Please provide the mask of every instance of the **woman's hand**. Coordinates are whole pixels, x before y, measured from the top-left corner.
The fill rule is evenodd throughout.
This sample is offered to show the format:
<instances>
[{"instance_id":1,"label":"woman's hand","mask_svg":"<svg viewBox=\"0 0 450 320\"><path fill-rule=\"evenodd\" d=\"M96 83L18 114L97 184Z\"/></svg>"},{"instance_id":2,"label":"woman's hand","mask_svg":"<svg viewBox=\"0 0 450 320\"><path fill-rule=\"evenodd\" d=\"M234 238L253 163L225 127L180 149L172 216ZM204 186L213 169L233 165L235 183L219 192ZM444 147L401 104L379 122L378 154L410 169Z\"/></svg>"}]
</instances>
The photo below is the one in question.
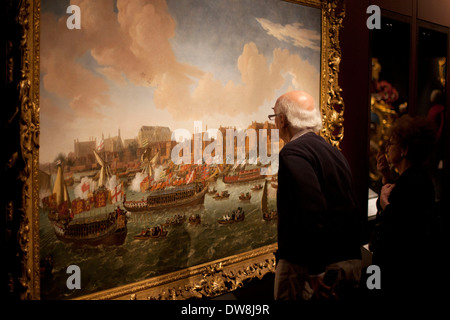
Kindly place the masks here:
<instances>
[{"instance_id":1,"label":"woman's hand","mask_svg":"<svg viewBox=\"0 0 450 320\"><path fill-rule=\"evenodd\" d=\"M382 183L385 184L388 182L391 177L391 173L388 161L387 160L386 155L385 153L380 151L377 155L376 157L377 163L377 169L382 175Z\"/></svg>"},{"instance_id":2,"label":"woman's hand","mask_svg":"<svg viewBox=\"0 0 450 320\"><path fill-rule=\"evenodd\" d=\"M389 201L389 197L392 191L395 186L395 184L387 184L382 187L380 195L380 204L383 210L387 207L386 206L390 204Z\"/></svg>"}]
</instances>

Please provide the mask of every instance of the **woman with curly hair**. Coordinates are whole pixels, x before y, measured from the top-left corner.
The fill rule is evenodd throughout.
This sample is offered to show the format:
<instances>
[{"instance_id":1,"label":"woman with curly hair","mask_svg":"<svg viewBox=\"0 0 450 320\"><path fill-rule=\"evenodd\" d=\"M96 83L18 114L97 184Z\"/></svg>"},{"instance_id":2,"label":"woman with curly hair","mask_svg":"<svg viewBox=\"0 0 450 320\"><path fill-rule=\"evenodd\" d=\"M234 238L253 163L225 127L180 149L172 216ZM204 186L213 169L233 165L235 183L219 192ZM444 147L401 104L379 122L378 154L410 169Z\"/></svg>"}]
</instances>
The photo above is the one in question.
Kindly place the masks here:
<instances>
[{"instance_id":1,"label":"woman with curly hair","mask_svg":"<svg viewBox=\"0 0 450 320\"><path fill-rule=\"evenodd\" d=\"M373 254L373 264L378 265L381 271L381 288L384 296L399 298L406 296L412 298L424 297L431 288L432 284L428 272L436 272L432 268L435 264L431 232L435 217L433 211L435 199L434 187L425 165L434 145L435 134L429 123L424 118L414 118L406 115L397 119L391 131L389 143L384 153L380 153L377 157L377 167L383 176L383 185L377 204L379 210L377 216L378 230L376 243L372 246ZM396 181L392 181L391 168L395 169L399 175Z\"/></svg>"}]
</instances>

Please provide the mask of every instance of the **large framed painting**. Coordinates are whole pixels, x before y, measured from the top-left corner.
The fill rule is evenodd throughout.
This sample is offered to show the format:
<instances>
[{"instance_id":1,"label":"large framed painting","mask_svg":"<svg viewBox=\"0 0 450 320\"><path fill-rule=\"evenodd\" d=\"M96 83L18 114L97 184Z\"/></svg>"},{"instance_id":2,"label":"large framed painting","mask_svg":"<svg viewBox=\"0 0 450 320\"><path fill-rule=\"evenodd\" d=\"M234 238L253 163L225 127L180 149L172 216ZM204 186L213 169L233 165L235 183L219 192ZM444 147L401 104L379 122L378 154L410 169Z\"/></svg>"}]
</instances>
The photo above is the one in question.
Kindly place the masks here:
<instances>
[{"instance_id":1,"label":"large framed painting","mask_svg":"<svg viewBox=\"0 0 450 320\"><path fill-rule=\"evenodd\" d=\"M338 85L340 53L338 37L344 14L342 3L335 1L304 0L294 1L268 0L81 0L77 1L29 0L8 4L17 17L10 25L22 36L10 42L7 63L7 80L16 99L8 110L8 131L16 139L8 144L7 177L16 181L7 198L7 227L10 243L17 234L18 245L12 255L21 270L10 274L11 290L25 299L164 299L211 298L242 287L248 281L274 271L277 236L276 198L278 153L282 147L275 125L268 118L277 97L290 90L305 90L313 96L324 123L321 135L338 148L343 135L343 103Z\"/></svg>"}]
</instances>

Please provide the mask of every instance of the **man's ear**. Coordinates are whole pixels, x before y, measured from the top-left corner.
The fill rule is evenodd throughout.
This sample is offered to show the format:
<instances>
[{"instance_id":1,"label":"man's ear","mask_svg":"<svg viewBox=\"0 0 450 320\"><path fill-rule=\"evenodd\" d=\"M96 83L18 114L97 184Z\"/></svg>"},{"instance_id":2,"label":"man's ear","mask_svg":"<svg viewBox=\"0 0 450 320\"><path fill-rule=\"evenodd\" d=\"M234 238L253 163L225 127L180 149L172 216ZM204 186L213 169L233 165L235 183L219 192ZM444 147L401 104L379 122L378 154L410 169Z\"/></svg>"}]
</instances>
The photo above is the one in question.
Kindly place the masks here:
<instances>
[{"instance_id":1,"label":"man's ear","mask_svg":"<svg viewBox=\"0 0 450 320\"><path fill-rule=\"evenodd\" d=\"M284 128L288 127L288 125L289 123L287 118L285 114L283 113L281 114L280 115L280 123L282 128Z\"/></svg>"}]
</instances>

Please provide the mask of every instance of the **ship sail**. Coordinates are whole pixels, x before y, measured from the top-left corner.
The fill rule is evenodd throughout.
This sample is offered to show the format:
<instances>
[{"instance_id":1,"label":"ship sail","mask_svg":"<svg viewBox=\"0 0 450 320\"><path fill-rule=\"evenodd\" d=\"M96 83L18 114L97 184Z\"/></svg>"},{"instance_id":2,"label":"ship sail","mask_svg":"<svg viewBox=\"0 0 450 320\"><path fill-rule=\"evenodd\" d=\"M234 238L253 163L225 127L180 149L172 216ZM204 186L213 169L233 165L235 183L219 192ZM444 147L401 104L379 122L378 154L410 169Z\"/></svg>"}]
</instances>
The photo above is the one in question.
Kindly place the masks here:
<instances>
[{"instance_id":1,"label":"ship sail","mask_svg":"<svg viewBox=\"0 0 450 320\"><path fill-rule=\"evenodd\" d=\"M231 167L230 171L236 171L238 168L240 164L236 163L237 164L234 164L232 168Z\"/></svg>"},{"instance_id":2,"label":"ship sail","mask_svg":"<svg viewBox=\"0 0 450 320\"><path fill-rule=\"evenodd\" d=\"M154 173L154 169L153 169L155 165L159 160L159 150L156 154L151 160L150 157L150 149L147 149L143 154L141 159L143 163L142 168L142 173L147 175L149 178L153 177Z\"/></svg>"},{"instance_id":3,"label":"ship sail","mask_svg":"<svg viewBox=\"0 0 450 320\"><path fill-rule=\"evenodd\" d=\"M160 152L158 151L150 160L151 154L150 155L151 149L147 148L141 158L142 164L141 169L142 167L142 169L141 173L145 176L144 180L141 181L140 186L141 191L144 192L149 188L152 181L152 177L154 180L154 169L155 165L159 162L159 158Z\"/></svg>"},{"instance_id":4,"label":"ship sail","mask_svg":"<svg viewBox=\"0 0 450 320\"><path fill-rule=\"evenodd\" d=\"M99 174L98 187L104 187L106 184L108 179L112 176L111 171L109 167L106 163L94 149L93 151L96 159L99 164L101 167Z\"/></svg>"},{"instance_id":5,"label":"ship sail","mask_svg":"<svg viewBox=\"0 0 450 320\"><path fill-rule=\"evenodd\" d=\"M243 159L245 160L243 162L239 164L239 169L237 170L245 170L246 165L247 163L247 159Z\"/></svg>"},{"instance_id":6,"label":"ship sail","mask_svg":"<svg viewBox=\"0 0 450 320\"><path fill-rule=\"evenodd\" d=\"M57 239L66 242L91 245L120 245L124 243L127 233L127 224L126 211L122 210L120 206L109 212L107 216L75 218L75 215L87 211L91 212L92 208L106 207L109 197L110 191L105 188L96 191L86 199L76 198L70 203L69 193L64 181L63 169L60 160L57 164L58 169L52 196L45 199L46 207L50 209L48 217L52 223ZM94 149L94 154L101 167L99 182L99 186L106 188L107 178L112 176L110 170L98 153ZM123 186L121 183L119 188L114 188L114 202L119 202L123 194ZM79 188L87 192L90 188L88 183L84 182Z\"/></svg>"},{"instance_id":7,"label":"ship sail","mask_svg":"<svg viewBox=\"0 0 450 320\"><path fill-rule=\"evenodd\" d=\"M70 206L70 200L68 191L64 181L63 171L62 166L60 162L58 162L57 165L58 169L54 187L53 190L53 194L56 194L56 205L58 206L67 201L69 206Z\"/></svg>"}]
</instances>

